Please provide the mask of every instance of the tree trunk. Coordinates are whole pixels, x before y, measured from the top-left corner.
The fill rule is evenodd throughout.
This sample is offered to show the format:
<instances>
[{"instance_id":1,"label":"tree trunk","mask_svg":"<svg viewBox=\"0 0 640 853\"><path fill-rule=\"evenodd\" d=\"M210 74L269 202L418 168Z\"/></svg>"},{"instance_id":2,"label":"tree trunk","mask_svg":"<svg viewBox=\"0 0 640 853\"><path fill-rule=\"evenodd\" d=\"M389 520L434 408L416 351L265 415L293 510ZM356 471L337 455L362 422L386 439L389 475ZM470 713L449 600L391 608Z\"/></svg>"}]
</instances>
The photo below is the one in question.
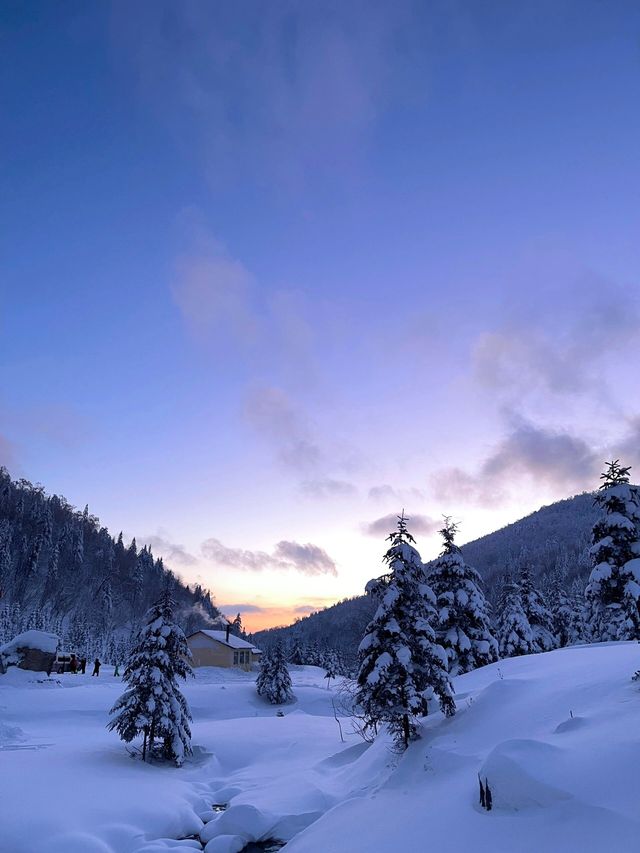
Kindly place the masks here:
<instances>
[{"instance_id":1,"label":"tree trunk","mask_svg":"<svg viewBox=\"0 0 640 853\"><path fill-rule=\"evenodd\" d=\"M409 716L405 713L402 718L403 737L403 741L406 749L408 747L410 739L410 733Z\"/></svg>"},{"instance_id":2,"label":"tree trunk","mask_svg":"<svg viewBox=\"0 0 640 853\"><path fill-rule=\"evenodd\" d=\"M152 722L149 732L149 746L148 750L149 754L149 761L151 764L153 746L155 734L155 726Z\"/></svg>"},{"instance_id":3,"label":"tree trunk","mask_svg":"<svg viewBox=\"0 0 640 853\"><path fill-rule=\"evenodd\" d=\"M143 749L142 758L143 762L146 761L147 741L148 732L148 728L146 727L144 728Z\"/></svg>"}]
</instances>

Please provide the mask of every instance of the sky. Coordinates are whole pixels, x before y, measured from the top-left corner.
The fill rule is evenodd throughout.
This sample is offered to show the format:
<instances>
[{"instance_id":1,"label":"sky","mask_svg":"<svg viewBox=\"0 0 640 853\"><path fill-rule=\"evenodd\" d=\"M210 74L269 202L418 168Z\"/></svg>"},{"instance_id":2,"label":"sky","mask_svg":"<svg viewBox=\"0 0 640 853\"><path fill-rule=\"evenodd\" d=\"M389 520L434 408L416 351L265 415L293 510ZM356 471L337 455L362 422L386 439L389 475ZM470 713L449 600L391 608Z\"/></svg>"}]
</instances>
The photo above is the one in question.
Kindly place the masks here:
<instances>
[{"instance_id":1,"label":"sky","mask_svg":"<svg viewBox=\"0 0 640 853\"><path fill-rule=\"evenodd\" d=\"M205 584L226 613L241 611L249 629L284 623L360 591L381 570L385 537L404 508L424 560L436 556L443 513L460 521L460 543L477 538L548 503L595 486L606 458L640 466L640 7L636 2L587 0L401 2L163 2L9 2L0 12L0 464L82 508L86 503L111 531L150 545L185 581Z\"/></svg>"}]
</instances>

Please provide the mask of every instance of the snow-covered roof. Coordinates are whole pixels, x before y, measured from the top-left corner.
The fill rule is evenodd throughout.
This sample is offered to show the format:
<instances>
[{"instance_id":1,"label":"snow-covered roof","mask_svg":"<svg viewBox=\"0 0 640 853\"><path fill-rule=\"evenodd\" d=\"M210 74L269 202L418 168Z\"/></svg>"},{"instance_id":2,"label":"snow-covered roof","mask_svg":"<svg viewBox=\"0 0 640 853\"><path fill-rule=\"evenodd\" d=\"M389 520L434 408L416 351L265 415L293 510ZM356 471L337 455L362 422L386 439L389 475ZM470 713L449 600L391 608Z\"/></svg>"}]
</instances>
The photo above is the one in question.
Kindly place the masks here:
<instances>
[{"instance_id":1,"label":"snow-covered roof","mask_svg":"<svg viewBox=\"0 0 640 853\"><path fill-rule=\"evenodd\" d=\"M55 654L59 644L59 638L55 635L51 633L37 630L29 630L18 635L8 642L0 647L0 654L6 655L11 654L20 649L33 649L42 651L51 654Z\"/></svg>"},{"instance_id":2,"label":"snow-covered roof","mask_svg":"<svg viewBox=\"0 0 640 853\"><path fill-rule=\"evenodd\" d=\"M257 652L261 651L252 644L230 633L227 639L226 631L220 630L202 629L189 636L194 636L194 634L201 633L223 644L235 649L249 649Z\"/></svg>"}]
</instances>

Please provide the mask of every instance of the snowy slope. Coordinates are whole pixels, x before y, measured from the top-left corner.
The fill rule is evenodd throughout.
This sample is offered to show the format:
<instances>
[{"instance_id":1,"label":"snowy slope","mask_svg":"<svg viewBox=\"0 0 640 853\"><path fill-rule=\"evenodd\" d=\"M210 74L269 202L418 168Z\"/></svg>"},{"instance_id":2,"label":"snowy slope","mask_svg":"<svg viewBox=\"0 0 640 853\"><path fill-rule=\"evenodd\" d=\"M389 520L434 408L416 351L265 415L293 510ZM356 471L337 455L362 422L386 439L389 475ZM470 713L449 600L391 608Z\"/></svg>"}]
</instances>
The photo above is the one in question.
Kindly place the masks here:
<instances>
[{"instance_id":1,"label":"snowy slope","mask_svg":"<svg viewBox=\"0 0 640 853\"><path fill-rule=\"evenodd\" d=\"M60 685L45 683L34 673L13 671L0 679L0 796L3 807L1 850L13 853L142 853L203 848L196 839L176 840L197 833L207 844L207 853L238 851L248 839L276 837L289 841L285 849L294 853L415 853L428 849L501 853L580 853L613 849L622 853L639 850L640 740L637 735L640 689L629 677L640 664L640 648L636 642L571 648L501 662L455 679L459 712L452 720L435 713L424 722L424 736L402 756L394 755L385 736L369 747L348 731L342 745L322 670L306 666L292 670L296 703L284 707L284 718L255 695L252 674L212 669L202 670L185 691L194 715L195 760L181 769L145 765L129 758L121 743L104 729L107 711L122 688L106 668L99 678L63 675ZM478 807L477 773L487 777L494 793L494 808L489 814ZM220 816L210 811L212 803L231 804Z\"/></svg>"}]
</instances>

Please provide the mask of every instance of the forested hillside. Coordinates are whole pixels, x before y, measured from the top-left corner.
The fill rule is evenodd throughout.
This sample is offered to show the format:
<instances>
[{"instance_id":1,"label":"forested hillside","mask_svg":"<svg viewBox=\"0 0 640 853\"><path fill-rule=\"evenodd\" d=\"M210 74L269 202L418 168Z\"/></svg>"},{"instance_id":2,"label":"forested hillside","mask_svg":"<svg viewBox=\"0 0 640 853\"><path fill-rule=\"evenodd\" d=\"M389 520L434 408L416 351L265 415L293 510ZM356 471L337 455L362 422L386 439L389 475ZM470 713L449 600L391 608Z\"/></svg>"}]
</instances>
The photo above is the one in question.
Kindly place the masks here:
<instances>
[{"instance_id":1,"label":"forested hillside","mask_svg":"<svg viewBox=\"0 0 640 853\"><path fill-rule=\"evenodd\" d=\"M592 527L599 514L592 494L584 493L542 508L520 520L463 546L461 550L466 561L481 573L488 599L495 605L506 577L516 574L524 564L528 567L535 582L545 592L556 582L568 592L583 595L590 569L589 547ZM374 603L367 595L347 600L301 619L292 626L260 632L253 636L257 644L269 645L279 638L290 645L305 644L312 649L325 644L341 651L347 661L355 661L355 651L374 608ZM371 576L382 574L383 566L371 566ZM380 548L381 558L386 547L381 539ZM425 563L428 570L432 563Z\"/></svg>"},{"instance_id":2,"label":"forested hillside","mask_svg":"<svg viewBox=\"0 0 640 853\"><path fill-rule=\"evenodd\" d=\"M61 496L46 494L42 486L24 480L14 481L3 467L0 471L0 642L27 627L50 628L63 635L75 646L91 641L91 648L105 648L114 635L124 636L137 622L167 582L172 585L179 621L186 630L211 623L219 614L208 592L197 586L193 589L178 580L148 548L137 549L135 539L126 547L120 534L115 540L89 509L79 512Z\"/></svg>"},{"instance_id":3,"label":"forested hillside","mask_svg":"<svg viewBox=\"0 0 640 853\"><path fill-rule=\"evenodd\" d=\"M527 563L538 585L545 588L545 578L557 577L567 589L576 579L583 591L591 565L588 551L591 541L591 531L599 513L592 493L584 493L544 507L520 520L463 546L462 551L467 562L475 567L483 577L489 597L494 598L503 575L516 573L523 561Z\"/></svg>"}]
</instances>

